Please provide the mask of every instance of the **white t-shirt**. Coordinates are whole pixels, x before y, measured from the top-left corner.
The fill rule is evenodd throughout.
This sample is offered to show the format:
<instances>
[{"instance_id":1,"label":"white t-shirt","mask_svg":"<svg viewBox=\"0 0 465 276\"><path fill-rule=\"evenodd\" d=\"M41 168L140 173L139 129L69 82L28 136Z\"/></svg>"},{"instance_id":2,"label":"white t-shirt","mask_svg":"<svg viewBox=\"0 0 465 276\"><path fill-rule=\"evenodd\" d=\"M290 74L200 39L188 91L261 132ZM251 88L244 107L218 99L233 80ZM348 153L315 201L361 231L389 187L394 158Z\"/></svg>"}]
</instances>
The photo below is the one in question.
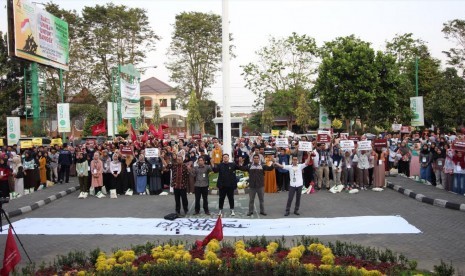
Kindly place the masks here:
<instances>
[{"instance_id":1,"label":"white t-shirt","mask_svg":"<svg viewBox=\"0 0 465 276\"><path fill-rule=\"evenodd\" d=\"M296 166L290 165L286 165L282 168L289 171L290 182L290 186L293 187L299 187L303 185L303 181L302 170L308 165L304 164L297 164Z\"/></svg>"}]
</instances>

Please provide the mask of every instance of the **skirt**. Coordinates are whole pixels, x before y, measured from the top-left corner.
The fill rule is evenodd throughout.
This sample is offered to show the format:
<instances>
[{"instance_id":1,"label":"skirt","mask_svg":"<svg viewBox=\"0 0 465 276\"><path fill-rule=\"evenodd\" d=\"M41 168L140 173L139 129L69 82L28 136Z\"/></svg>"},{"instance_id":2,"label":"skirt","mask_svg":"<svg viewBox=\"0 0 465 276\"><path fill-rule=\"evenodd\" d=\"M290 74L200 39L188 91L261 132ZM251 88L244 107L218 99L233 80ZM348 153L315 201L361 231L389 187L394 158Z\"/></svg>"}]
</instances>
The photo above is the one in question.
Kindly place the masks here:
<instances>
[{"instance_id":1,"label":"skirt","mask_svg":"<svg viewBox=\"0 0 465 276\"><path fill-rule=\"evenodd\" d=\"M147 176L145 175L143 176L137 176L136 187L136 193L144 193L146 190L147 180Z\"/></svg>"},{"instance_id":2,"label":"skirt","mask_svg":"<svg viewBox=\"0 0 465 276\"><path fill-rule=\"evenodd\" d=\"M264 188L265 193L276 193L277 191L276 174L274 169L271 171L265 171L265 178L264 182L265 186L265 190Z\"/></svg>"}]
</instances>

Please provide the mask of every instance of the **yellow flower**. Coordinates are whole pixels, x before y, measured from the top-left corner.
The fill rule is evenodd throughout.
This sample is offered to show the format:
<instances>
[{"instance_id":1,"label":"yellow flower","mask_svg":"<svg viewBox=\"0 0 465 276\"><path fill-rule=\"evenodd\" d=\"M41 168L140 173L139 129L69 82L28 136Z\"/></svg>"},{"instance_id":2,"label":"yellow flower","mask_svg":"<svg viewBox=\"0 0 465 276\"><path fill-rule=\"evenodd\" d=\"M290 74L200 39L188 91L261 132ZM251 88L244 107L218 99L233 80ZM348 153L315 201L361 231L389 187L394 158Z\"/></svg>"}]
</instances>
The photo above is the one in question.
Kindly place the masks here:
<instances>
[{"instance_id":1,"label":"yellow flower","mask_svg":"<svg viewBox=\"0 0 465 276\"><path fill-rule=\"evenodd\" d=\"M327 271L331 271L333 267L332 265L327 265L323 264L319 266L319 269L322 270Z\"/></svg>"},{"instance_id":2,"label":"yellow flower","mask_svg":"<svg viewBox=\"0 0 465 276\"><path fill-rule=\"evenodd\" d=\"M157 263L161 264L165 264L169 262L165 259L161 258L159 258L158 260L157 258Z\"/></svg>"},{"instance_id":3,"label":"yellow flower","mask_svg":"<svg viewBox=\"0 0 465 276\"><path fill-rule=\"evenodd\" d=\"M324 255L321 260L321 261L323 264L332 265L334 264L334 256L331 254L327 254L329 255Z\"/></svg>"},{"instance_id":4,"label":"yellow flower","mask_svg":"<svg viewBox=\"0 0 465 276\"><path fill-rule=\"evenodd\" d=\"M308 263L310 264L305 264L303 265L306 270L311 272L311 271L315 270L316 266L314 264Z\"/></svg>"}]
</instances>

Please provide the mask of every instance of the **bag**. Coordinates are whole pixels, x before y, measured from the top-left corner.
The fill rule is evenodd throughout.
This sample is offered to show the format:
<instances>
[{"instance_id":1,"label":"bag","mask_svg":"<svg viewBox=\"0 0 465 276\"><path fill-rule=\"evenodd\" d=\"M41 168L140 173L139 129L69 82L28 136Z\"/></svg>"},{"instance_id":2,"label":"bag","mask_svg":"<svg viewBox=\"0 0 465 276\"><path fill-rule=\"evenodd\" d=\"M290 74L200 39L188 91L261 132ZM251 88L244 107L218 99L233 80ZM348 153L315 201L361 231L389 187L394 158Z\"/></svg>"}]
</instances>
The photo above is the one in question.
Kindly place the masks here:
<instances>
[{"instance_id":1,"label":"bag","mask_svg":"<svg viewBox=\"0 0 465 276\"><path fill-rule=\"evenodd\" d=\"M46 183L46 187L52 187L54 184L54 182L47 180Z\"/></svg>"},{"instance_id":2,"label":"bag","mask_svg":"<svg viewBox=\"0 0 465 276\"><path fill-rule=\"evenodd\" d=\"M169 214L165 216L164 215L164 219L173 221L174 220L179 217L178 216L176 213L171 213Z\"/></svg>"},{"instance_id":3,"label":"bag","mask_svg":"<svg viewBox=\"0 0 465 276\"><path fill-rule=\"evenodd\" d=\"M117 198L117 196L116 189L110 189L110 198L113 198L111 199L116 198Z\"/></svg>"}]
</instances>

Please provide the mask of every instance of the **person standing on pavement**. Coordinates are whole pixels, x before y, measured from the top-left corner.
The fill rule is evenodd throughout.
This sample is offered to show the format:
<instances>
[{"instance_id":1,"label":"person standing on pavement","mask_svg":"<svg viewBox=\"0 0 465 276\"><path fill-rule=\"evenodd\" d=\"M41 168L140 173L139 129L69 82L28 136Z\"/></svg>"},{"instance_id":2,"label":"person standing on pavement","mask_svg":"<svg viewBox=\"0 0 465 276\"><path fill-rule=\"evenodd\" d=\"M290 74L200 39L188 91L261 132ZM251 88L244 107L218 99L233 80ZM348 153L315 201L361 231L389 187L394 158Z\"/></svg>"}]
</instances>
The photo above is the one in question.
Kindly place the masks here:
<instances>
[{"instance_id":1,"label":"person standing on pavement","mask_svg":"<svg viewBox=\"0 0 465 276\"><path fill-rule=\"evenodd\" d=\"M88 175L88 168L89 168L87 160L83 157L83 153L81 152L77 152L76 157L77 157L76 162L76 168L80 189L80 194L77 198L86 198L88 195L87 179Z\"/></svg>"},{"instance_id":2,"label":"person standing on pavement","mask_svg":"<svg viewBox=\"0 0 465 276\"><path fill-rule=\"evenodd\" d=\"M329 153L329 149L326 149L326 147L325 143L320 143L318 146L314 159L314 164L317 169L318 181L318 185L317 190L321 189L324 184L326 188L328 190L330 189L329 184L329 168L331 164L330 156Z\"/></svg>"},{"instance_id":3,"label":"person standing on pavement","mask_svg":"<svg viewBox=\"0 0 465 276\"><path fill-rule=\"evenodd\" d=\"M189 169L187 165L183 163L183 157L178 155L174 164L169 164L163 163L167 170L171 170L172 174L171 183L171 187L173 187L174 194L175 200L175 210L177 215L181 216L180 212L181 206L181 199L184 212L185 216L188 212L188 208L187 189L189 178ZM164 163L164 159L162 158L162 159Z\"/></svg>"},{"instance_id":4,"label":"person standing on pavement","mask_svg":"<svg viewBox=\"0 0 465 276\"><path fill-rule=\"evenodd\" d=\"M63 180L65 183L69 183L70 170L70 166L72 163L72 157L71 153L68 149L67 147L67 143L63 143L63 149L61 150L59 154L58 163L60 167L59 174L59 179L58 183L63 184Z\"/></svg>"},{"instance_id":5,"label":"person standing on pavement","mask_svg":"<svg viewBox=\"0 0 465 276\"><path fill-rule=\"evenodd\" d=\"M51 161L50 162L51 177L51 181L55 183L58 179L58 163L59 155L57 151L53 148L52 147L49 156Z\"/></svg>"},{"instance_id":6,"label":"person standing on pavement","mask_svg":"<svg viewBox=\"0 0 465 276\"><path fill-rule=\"evenodd\" d=\"M249 172L249 208L247 216L251 216L253 214L255 197L257 194L259 199L260 213L261 215L265 216L267 215L265 211L264 204L264 186L265 180L264 176L266 171L271 171L275 168L273 166L274 162L273 160L269 166L265 164L260 164L260 159L259 155L254 155L253 158L252 164L250 164L244 168L243 164L239 164L240 168Z\"/></svg>"},{"instance_id":7,"label":"person standing on pavement","mask_svg":"<svg viewBox=\"0 0 465 276\"><path fill-rule=\"evenodd\" d=\"M229 204L231 212L231 216L235 216L234 207L234 192L237 188L237 179L235 171L239 169L238 165L229 161L229 154L226 153L222 155L222 162L218 164L214 164L213 170L215 173L219 173L217 182L217 186L219 190L219 215L223 215L222 214L224 203L226 196L228 197Z\"/></svg>"},{"instance_id":8,"label":"person standing on pavement","mask_svg":"<svg viewBox=\"0 0 465 276\"><path fill-rule=\"evenodd\" d=\"M150 168L148 163L146 162L145 157L143 154L139 154L138 157L138 161L135 165L135 170L136 178L135 189L136 193L140 195L146 195L147 178L150 173Z\"/></svg>"},{"instance_id":9,"label":"person standing on pavement","mask_svg":"<svg viewBox=\"0 0 465 276\"><path fill-rule=\"evenodd\" d=\"M101 190L103 185L103 164L101 160L100 159L100 154L99 152L95 152L93 156L93 159L90 165L92 180L91 184L92 186L95 190L95 196L98 198L104 198L105 196L102 192Z\"/></svg>"},{"instance_id":10,"label":"person standing on pavement","mask_svg":"<svg viewBox=\"0 0 465 276\"><path fill-rule=\"evenodd\" d=\"M205 165L205 161L203 156L200 156L197 160L198 165L191 170L191 174L194 178L195 182L194 186L195 186L194 190L195 194L195 215L198 215L200 212L200 198L202 197L203 204L203 208L206 215L210 215L208 204L209 180L209 173L213 171L209 165Z\"/></svg>"},{"instance_id":11,"label":"person standing on pavement","mask_svg":"<svg viewBox=\"0 0 465 276\"><path fill-rule=\"evenodd\" d=\"M294 195L296 196L296 200L295 204L294 213L296 215L300 215L299 211L300 207L300 201L302 192L303 182L302 170L310 163L311 154L309 151L307 161L302 164L298 164L298 157L293 155L292 160L292 164L284 166L280 164L274 164L278 167L288 170L290 179L290 184L287 203L285 212L284 216L289 216L290 211Z\"/></svg>"},{"instance_id":12,"label":"person standing on pavement","mask_svg":"<svg viewBox=\"0 0 465 276\"><path fill-rule=\"evenodd\" d=\"M278 192L283 191L288 191L289 189L289 171L281 168L279 168L275 171L277 171L277 180ZM286 155L286 150L285 148L281 148L280 153L278 156L278 163L284 165L289 165L290 163L290 157L287 153Z\"/></svg>"},{"instance_id":13,"label":"person standing on pavement","mask_svg":"<svg viewBox=\"0 0 465 276\"><path fill-rule=\"evenodd\" d=\"M0 157L0 197L4 198L9 197L10 197L10 190L8 180L9 176L11 172L10 169L7 164L8 160L8 158L6 158L2 157L1 159Z\"/></svg>"},{"instance_id":14,"label":"person standing on pavement","mask_svg":"<svg viewBox=\"0 0 465 276\"><path fill-rule=\"evenodd\" d=\"M110 164L111 179L110 184L109 190L111 198L117 198L117 190L121 184L120 182L121 178L120 175L122 170L122 166L117 153L114 153L112 157L113 160Z\"/></svg>"}]
</instances>

